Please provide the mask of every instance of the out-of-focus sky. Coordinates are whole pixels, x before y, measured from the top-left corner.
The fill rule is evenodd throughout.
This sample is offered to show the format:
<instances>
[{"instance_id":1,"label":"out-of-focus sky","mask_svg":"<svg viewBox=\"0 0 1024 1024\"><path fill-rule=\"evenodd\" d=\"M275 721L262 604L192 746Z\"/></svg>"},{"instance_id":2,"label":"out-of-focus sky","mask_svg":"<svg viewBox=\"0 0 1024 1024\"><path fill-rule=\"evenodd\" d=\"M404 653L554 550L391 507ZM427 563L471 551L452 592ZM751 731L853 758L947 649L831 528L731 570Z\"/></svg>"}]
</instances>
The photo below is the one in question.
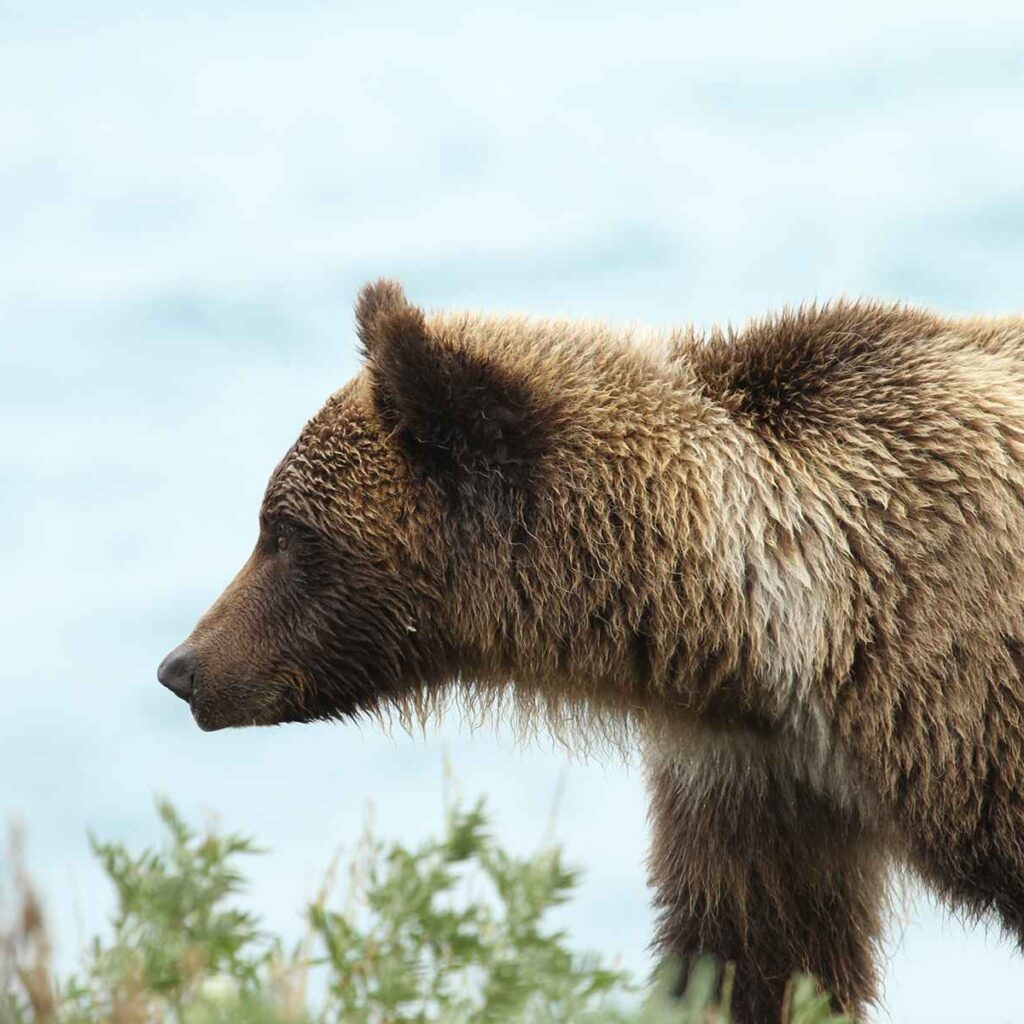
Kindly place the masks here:
<instances>
[{"instance_id":1,"label":"out-of-focus sky","mask_svg":"<svg viewBox=\"0 0 1024 1024\"><path fill-rule=\"evenodd\" d=\"M505 4L148 0L0 2L0 816L22 816L66 963L82 932L101 926L112 901L88 855L85 830L138 843L155 837L152 794L166 793L191 815L214 811L226 826L255 834L274 851L254 866L253 898L270 926L297 934L300 908L337 847L352 847L370 801L381 833L414 840L441 823L441 749L448 749L465 795L489 794L499 834L520 851L544 843L560 779L565 787L553 829L587 876L580 898L562 917L583 945L621 953L624 963L643 970L649 920L644 883L645 821L641 773L617 763L583 764L543 745L517 749L508 736L469 733L453 718L423 742L337 724L203 735L155 679L155 667L244 560L255 538L257 505L268 473L311 413L358 368L350 304L359 283L381 273L400 277L417 302L654 322L737 320L782 304L846 294L905 299L955 313L1019 311L1024 274L1024 8L1015 3L823 3ZM1019 1022L1024 963L999 937L952 922L921 898L894 925L882 1022Z\"/></svg>"}]
</instances>

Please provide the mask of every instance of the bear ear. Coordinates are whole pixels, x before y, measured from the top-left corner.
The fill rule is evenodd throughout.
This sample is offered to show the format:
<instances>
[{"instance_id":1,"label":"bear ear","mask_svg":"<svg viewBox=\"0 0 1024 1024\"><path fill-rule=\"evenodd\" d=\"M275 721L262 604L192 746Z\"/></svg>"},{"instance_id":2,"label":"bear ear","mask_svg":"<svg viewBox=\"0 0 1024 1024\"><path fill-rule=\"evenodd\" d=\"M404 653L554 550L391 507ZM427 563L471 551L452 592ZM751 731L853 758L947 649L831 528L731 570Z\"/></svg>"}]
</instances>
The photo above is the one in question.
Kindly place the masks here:
<instances>
[{"instance_id":1,"label":"bear ear","mask_svg":"<svg viewBox=\"0 0 1024 1024\"><path fill-rule=\"evenodd\" d=\"M386 428L398 437L410 456L423 468L441 473L494 469L506 478L535 466L546 444L551 419L525 379L517 379L513 371L496 365L481 354L454 344L429 325L421 309L409 303L398 283L381 279L362 288L355 307L357 327L370 380L375 408Z\"/></svg>"},{"instance_id":2,"label":"bear ear","mask_svg":"<svg viewBox=\"0 0 1024 1024\"><path fill-rule=\"evenodd\" d=\"M382 278L363 286L358 295L355 307L355 316L358 336L362 345L364 357L372 357L378 340L383 337L385 342L396 317L412 315L422 321L422 312L408 302L401 285L395 281Z\"/></svg>"}]
</instances>

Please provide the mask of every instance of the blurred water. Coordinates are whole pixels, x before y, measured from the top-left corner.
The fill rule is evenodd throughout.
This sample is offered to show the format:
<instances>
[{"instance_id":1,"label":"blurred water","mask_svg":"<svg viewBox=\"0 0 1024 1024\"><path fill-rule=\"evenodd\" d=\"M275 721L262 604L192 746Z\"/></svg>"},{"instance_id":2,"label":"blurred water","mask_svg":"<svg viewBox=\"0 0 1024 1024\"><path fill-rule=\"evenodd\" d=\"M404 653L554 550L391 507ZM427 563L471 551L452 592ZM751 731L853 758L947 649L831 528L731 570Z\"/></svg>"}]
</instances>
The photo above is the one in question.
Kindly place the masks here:
<instances>
[{"instance_id":1,"label":"blurred water","mask_svg":"<svg viewBox=\"0 0 1024 1024\"><path fill-rule=\"evenodd\" d=\"M110 907L86 852L85 829L140 841L153 835L152 792L165 792L192 813L208 808L275 848L256 871L254 899L274 927L298 929L298 909L338 844L352 844L370 799L382 832L413 838L436 828L441 816L440 747L447 745L466 793L489 792L503 837L522 850L542 842L558 778L568 772L557 832L588 875L584 893L565 918L583 941L642 968L648 921L642 869L645 829L639 776L618 765L571 764L559 753L466 734L454 720L424 743L326 725L204 736L154 681L154 667L248 554L264 480L305 419L357 367L349 304L359 282L383 272L401 277L418 302L662 322L740 319L774 305L842 294L871 294L977 313L1019 310L1024 227L1023 14L1018 4L864 3L857 6L736 3L510 5L107 1L0 4L0 599L0 813L23 815L66 960ZM1005 944L950 923L922 902L906 926L886 983L892 1021L1012 1021L1024 967Z\"/></svg>"}]
</instances>

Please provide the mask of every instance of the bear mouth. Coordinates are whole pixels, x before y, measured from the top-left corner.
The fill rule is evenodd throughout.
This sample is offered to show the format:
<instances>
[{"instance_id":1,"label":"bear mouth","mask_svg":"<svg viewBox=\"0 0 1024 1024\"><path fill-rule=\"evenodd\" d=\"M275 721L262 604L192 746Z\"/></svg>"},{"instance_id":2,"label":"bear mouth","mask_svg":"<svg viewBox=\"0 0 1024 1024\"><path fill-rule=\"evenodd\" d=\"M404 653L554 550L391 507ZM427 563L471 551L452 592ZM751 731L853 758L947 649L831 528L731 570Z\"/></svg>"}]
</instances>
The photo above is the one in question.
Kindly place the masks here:
<instances>
[{"instance_id":1,"label":"bear mouth","mask_svg":"<svg viewBox=\"0 0 1024 1024\"><path fill-rule=\"evenodd\" d=\"M226 721L219 720L215 717L211 716L209 712L193 702L190 706L194 722L204 732L214 732L221 731L232 726L232 724Z\"/></svg>"},{"instance_id":2,"label":"bear mouth","mask_svg":"<svg viewBox=\"0 0 1024 1024\"><path fill-rule=\"evenodd\" d=\"M204 732L216 732L231 728L243 728L276 725L288 720L287 712L277 697L267 701L265 694L270 687L259 688L248 686L240 693L227 692L212 698L201 685L192 693L189 703L191 714L197 726ZM262 699L252 700L251 695L254 691L263 693Z\"/></svg>"},{"instance_id":3,"label":"bear mouth","mask_svg":"<svg viewBox=\"0 0 1024 1024\"><path fill-rule=\"evenodd\" d=\"M202 693L197 691L192 696L188 703L195 724L204 732L216 732L230 727L234 724L222 713L208 701L204 700Z\"/></svg>"}]
</instances>

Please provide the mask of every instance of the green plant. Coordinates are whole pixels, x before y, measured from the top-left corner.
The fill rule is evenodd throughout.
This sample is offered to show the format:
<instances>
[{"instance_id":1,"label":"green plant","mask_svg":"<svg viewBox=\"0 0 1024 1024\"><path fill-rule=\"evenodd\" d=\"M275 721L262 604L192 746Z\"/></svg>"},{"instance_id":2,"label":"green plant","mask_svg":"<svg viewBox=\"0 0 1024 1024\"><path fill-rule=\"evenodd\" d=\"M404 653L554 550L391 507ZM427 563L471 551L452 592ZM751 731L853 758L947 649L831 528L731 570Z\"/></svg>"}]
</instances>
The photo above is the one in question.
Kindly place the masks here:
<instances>
[{"instance_id":1,"label":"green plant","mask_svg":"<svg viewBox=\"0 0 1024 1024\"><path fill-rule=\"evenodd\" d=\"M470 809L451 808L443 834L412 849L365 835L351 861L346 900L338 906L330 873L318 898L309 906L307 936L292 948L261 930L257 915L238 906L245 884L238 862L261 851L249 839L211 829L193 831L166 800L156 804L165 834L163 845L134 855L120 843L92 840L92 847L115 891L117 905L109 938L94 937L75 975L54 983L40 907L22 868L14 871L21 912L1 936L0 1024L486 1024L729 1024L730 970L720 998L714 964L698 963L681 1000L666 997L675 979L663 968L646 1000L639 1006L636 985L597 954L574 952L565 933L548 926L549 911L569 900L579 877L555 846L526 857L511 856L491 836L482 800ZM794 980L791 1024L841 1024L811 979Z\"/></svg>"},{"instance_id":2,"label":"green plant","mask_svg":"<svg viewBox=\"0 0 1024 1024\"><path fill-rule=\"evenodd\" d=\"M309 912L314 934L321 940L330 981L324 1020L358 1024L386 1021L396 1024L425 1024L430 1021L576 1020L626 984L626 976L603 965L599 958L570 952L564 933L544 928L545 915L568 898L578 876L566 866L557 847L520 860L498 848L488 832L481 802L469 811L451 810L444 836L413 850L367 837L354 864L350 909L343 913L315 904ZM459 898L459 890L472 880L478 888L474 898Z\"/></svg>"}]
</instances>

